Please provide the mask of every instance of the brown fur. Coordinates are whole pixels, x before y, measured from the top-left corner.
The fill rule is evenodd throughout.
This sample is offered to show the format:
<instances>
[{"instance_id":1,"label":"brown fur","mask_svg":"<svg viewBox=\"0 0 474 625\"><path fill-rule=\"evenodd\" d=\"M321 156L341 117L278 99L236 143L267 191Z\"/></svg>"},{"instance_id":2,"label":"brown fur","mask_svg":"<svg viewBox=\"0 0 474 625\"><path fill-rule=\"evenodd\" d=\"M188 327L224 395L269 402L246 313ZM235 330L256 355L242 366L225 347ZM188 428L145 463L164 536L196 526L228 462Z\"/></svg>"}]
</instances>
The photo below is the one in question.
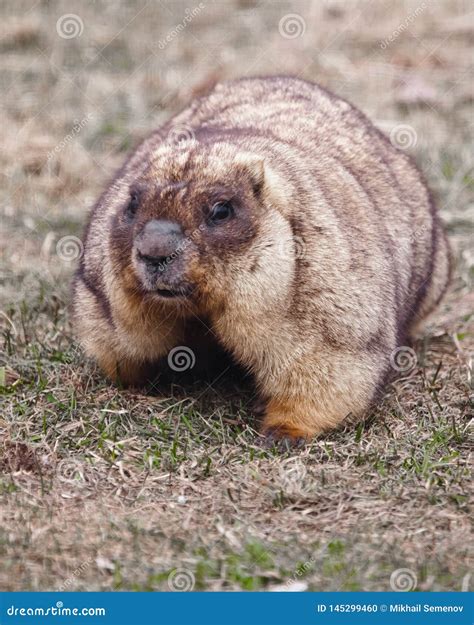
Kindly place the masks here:
<instances>
[{"instance_id":1,"label":"brown fur","mask_svg":"<svg viewBox=\"0 0 474 625\"><path fill-rule=\"evenodd\" d=\"M440 300L449 279L449 255L447 242L425 183L411 160L396 148L353 106L311 83L287 77L247 79L217 85L210 95L199 99L146 140L131 157L93 210L86 233L84 258L74 281L75 326L87 353L95 357L107 376L134 384L143 380L148 364L157 361L177 345L189 345L189 321L195 317L206 319L213 336L243 365L252 371L266 403L263 430L292 438L309 437L340 424L347 415L362 415L373 401L390 372L390 356ZM173 268L180 281L193 289L191 296L166 301L143 288L133 256L133 243L148 219L166 219L179 224L188 238ZM210 228L205 219L210 206L218 200L232 200L236 216L225 224ZM139 209L131 222L124 215L132 187L138 184L141 190ZM168 138L174 127L185 128L192 138L176 144Z\"/></svg>"}]
</instances>

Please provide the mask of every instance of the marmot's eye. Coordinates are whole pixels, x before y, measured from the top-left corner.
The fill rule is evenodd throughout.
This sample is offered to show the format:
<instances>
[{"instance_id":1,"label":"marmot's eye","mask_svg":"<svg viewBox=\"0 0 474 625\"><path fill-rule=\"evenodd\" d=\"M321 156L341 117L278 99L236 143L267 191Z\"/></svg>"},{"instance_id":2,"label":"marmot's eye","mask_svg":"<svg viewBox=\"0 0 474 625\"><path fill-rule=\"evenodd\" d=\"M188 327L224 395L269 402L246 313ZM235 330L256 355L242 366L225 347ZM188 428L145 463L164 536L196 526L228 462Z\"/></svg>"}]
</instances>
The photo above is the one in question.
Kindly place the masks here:
<instances>
[{"instance_id":1,"label":"marmot's eye","mask_svg":"<svg viewBox=\"0 0 474 625\"><path fill-rule=\"evenodd\" d=\"M232 205L230 201L222 201L217 203L213 206L209 215L209 221L213 224L219 224L224 222L231 218L234 214L234 210Z\"/></svg>"},{"instance_id":2,"label":"marmot's eye","mask_svg":"<svg viewBox=\"0 0 474 625\"><path fill-rule=\"evenodd\" d=\"M131 191L130 199L126 208L126 213L128 217L133 218L135 215L139 205L139 196L137 192L133 191L132 193Z\"/></svg>"}]
</instances>

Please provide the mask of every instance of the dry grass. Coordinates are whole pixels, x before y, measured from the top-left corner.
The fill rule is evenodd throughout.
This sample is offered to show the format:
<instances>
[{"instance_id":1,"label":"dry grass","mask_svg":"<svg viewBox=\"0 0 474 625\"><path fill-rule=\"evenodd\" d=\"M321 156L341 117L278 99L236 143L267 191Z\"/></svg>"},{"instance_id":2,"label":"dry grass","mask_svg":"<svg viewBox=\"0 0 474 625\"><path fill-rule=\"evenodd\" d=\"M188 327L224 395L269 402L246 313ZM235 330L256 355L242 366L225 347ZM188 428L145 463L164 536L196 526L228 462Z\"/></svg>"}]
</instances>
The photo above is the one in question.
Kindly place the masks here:
<instances>
[{"instance_id":1,"label":"dry grass","mask_svg":"<svg viewBox=\"0 0 474 625\"><path fill-rule=\"evenodd\" d=\"M0 370L2 409L0 420L0 589L166 589L169 572L179 566L193 573L197 589L260 589L303 580L309 589L388 589L392 570L409 567L417 575L417 589L458 590L469 579L470 483L468 436L471 384L472 316L472 161L469 153L472 95L470 90L468 2L431 1L387 47L380 46L417 9L418 2L354 0L279 3L263 1L208 2L188 26L160 51L159 43L184 19L186 5L179 2L28 2L8 0L0 6L0 65L2 124L1 178L2 244L5 257L1 306L6 367ZM418 142L410 148L428 176L451 236L458 264L449 297L417 349L418 365L391 385L383 402L364 423L335 432L297 453L261 449L250 416L252 389L229 373L216 381L184 384L178 379L160 395L147 396L121 391L107 384L74 346L67 314L69 279L74 266L56 254L56 244L62 236L80 235L87 209L130 147L218 77L289 72L316 80L355 102L387 132L402 123L415 130ZM279 34L278 21L289 12L302 15L306 29L302 37L287 40ZM57 35L56 22L64 13L76 13L83 23L82 35L67 40Z\"/></svg>"}]
</instances>

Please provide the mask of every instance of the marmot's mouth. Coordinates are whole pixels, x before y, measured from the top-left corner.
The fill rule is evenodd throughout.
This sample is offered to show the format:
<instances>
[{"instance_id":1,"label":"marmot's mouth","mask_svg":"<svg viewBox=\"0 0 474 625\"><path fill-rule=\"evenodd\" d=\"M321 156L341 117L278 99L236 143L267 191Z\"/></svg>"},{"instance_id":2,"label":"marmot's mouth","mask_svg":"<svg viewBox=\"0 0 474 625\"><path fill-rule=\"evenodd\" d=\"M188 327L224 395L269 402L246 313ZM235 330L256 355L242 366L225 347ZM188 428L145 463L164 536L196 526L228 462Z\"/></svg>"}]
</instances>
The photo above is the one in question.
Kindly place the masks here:
<instances>
[{"instance_id":1,"label":"marmot's mouth","mask_svg":"<svg viewBox=\"0 0 474 625\"><path fill-rule=\"evenodd\" d=\"M161 297L169 299L172 298L183 296L183 293L176 291L165 289L157 289L156 288L155 293Z\"/></svg>"},{"instance_id":2,"label":"marmot's mouth","mask_svg":"<svg viewBox=\"0 0 474 625\"><path fill-rule=\"evenodd\" d=\"M165 299L181 298L185 298L191 295L193 289L189 286L185 286L174 289L169 289L157 288L153 290L153 294L157 295Z\"/></svg>"}]
</instances>

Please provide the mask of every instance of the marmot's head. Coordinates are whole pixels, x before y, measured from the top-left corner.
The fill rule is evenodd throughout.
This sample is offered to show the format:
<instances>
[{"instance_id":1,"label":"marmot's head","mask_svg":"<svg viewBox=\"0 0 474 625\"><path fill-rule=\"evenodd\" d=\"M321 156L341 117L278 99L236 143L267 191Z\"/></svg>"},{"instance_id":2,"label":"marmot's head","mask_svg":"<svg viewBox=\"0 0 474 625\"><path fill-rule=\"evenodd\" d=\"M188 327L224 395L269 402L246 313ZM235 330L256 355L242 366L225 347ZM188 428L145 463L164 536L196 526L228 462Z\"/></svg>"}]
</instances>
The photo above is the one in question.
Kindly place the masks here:
<instances>
[{"instance_id":1,"label":"marmot's head","mask_svg":"<svg viewBox=\"0 0 474 625\"><path fill-rule=\"evenodd\" d=\"M294 243L290 225L285 216L285 197L289 195L287 187L261 157L226 144L203 145L191 140L181 147L163 145L155 152L153 161L141 175L130 183L128 196L113 216L110 246L114 270L121 280L125 289L161 303L207 312L238 298L253 298L267 304L292 277L294 262Z\"/></svg>"}]
</instances>

